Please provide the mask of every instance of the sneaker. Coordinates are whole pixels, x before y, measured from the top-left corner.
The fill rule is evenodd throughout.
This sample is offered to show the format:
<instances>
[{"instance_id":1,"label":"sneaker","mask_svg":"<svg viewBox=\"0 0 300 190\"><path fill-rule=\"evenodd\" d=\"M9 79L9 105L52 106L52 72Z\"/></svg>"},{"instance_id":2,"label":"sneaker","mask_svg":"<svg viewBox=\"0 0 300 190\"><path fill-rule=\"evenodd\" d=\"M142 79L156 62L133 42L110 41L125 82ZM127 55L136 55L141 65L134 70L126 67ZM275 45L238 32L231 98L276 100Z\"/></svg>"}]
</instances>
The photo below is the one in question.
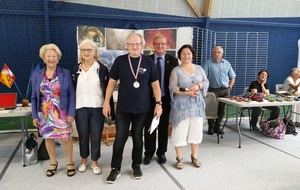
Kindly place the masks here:
<instances>
[{"instance_id":1,"label":"sneaker","mask_svg":"<svg viewBox=\"0 0 300 190\"><path fill-rule=\"evenodd\" d=\"M132 167L133 169L133 177L136 179L141 179L142 177L142 172L139 165L136 165Z\"/></svg>"},{"instance_id":2,"label":"sneaker","mask_svg":"<svg viewBox=\"0 0 300 190\"><path fill-rule=\"evenodd\" d=\"M120 170L116 168L112 168L112 169L109 175L106 180L107 183L111 184L115 183L117 179L121 174Z\"/></svg>"}]
</instances>

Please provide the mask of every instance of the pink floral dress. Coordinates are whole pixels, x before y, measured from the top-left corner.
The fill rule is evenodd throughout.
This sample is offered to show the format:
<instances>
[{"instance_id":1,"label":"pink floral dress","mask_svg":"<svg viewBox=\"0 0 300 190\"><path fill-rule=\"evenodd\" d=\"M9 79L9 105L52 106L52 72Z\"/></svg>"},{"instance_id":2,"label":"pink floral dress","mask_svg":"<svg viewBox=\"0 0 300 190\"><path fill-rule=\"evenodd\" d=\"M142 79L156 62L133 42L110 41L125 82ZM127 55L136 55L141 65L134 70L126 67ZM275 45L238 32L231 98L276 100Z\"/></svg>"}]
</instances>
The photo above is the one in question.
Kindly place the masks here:
<instances>
[{"instance_id":1,"label":"pink floral dress","mask_svg":"<svg viewBox=\"0 0 300 190\"><path fill-rule=\"evenodd\" d=\"M40 88L41 100L41 104L39 115L40 123L39 132L43 138L55 139L56 138L68 138L72 132L72 125L67 123L67 111L62 109L60 97L60 87L58 79L57 73L55 72L52 79L47 79L46 74L41 83Z\"/></svg>"}]
</instances>

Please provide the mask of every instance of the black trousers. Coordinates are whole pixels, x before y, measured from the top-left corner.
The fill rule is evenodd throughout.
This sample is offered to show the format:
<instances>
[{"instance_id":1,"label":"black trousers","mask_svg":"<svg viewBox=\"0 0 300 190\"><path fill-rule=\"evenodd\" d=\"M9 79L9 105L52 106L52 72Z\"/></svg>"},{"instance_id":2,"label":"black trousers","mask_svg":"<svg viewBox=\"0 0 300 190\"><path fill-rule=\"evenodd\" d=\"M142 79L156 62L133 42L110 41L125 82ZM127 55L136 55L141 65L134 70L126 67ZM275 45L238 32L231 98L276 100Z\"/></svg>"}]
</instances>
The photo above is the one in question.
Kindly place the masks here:
<instances>
[{"instance_id":1,"label":"black trousers","mask_svg":"<svg viewBox=\"0 0 300 190\"><path fill-rule=\"evenodd\" d=\"M148 112L142 113L133 113L117 112L116 115L116 133L115 140L113 146L113 152L111 164L111 167L121 169L121 165L123 156L124 147L126 142L128 138L130 125L131 123L131 134L133 143L132 154L132 165L139 165L142 163L143 143L143 131L145 124L146 119L148 115Z\"/></svg>"},{"instance_id":2,"label":"black trousers","mask_svg":"<svg viewBox=\"0 0 300 190\"><path fill-rule=\"evenodd\" d=\"M163 97L162 98L162 107L163 111L160 120L159 124L156 130L151 134L148 131L151 125L152 120L154 116L154 109L156 105L154 100L156 99L152 98L151 103L151 109L148 115L144 133L145 145L145 156L150 157L154 156L155 150L157 156L161 156L167 152L168 138L169 117L170 109L170 99L165 96ZM156 152L156 150L157 129L158 131L158 147Z\"/></svg>"},{"instance_id":3,"label":"black trousers","mask_svg":"<svg viewBox=\"0 0 300 190\"><path fill-rule=\"evenodd\" d=\"M258 107L255 107L251 108L251 118L250 125L252 126L256 126L258 119L259 115L260 116L262 112L262 107ZM277 119L279 117L280 111L280 107L278 106L269 106L267 107L263 107L264 108L270 110L270 116L269 120Z\"/></svg>"}]
</instances>

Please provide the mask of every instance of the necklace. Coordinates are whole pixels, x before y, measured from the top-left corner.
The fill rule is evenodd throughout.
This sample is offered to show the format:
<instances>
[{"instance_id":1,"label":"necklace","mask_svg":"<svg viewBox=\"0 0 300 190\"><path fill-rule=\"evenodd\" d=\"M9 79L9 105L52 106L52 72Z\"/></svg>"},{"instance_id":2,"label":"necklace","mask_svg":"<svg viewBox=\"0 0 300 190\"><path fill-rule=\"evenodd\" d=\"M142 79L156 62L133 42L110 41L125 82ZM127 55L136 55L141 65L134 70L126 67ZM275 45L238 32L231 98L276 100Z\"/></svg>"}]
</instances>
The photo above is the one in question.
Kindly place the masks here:
<instances>
[{"instance_id":1,"label":"necklace","mask_svg":"<svg viewBox=\"0 0 300 190\"><path fill-rule=\"evenodd\" d=\"M194 74L195 69L194 71L194 66L192 63L189 67L181 65L181 66L185 73L189 75L189 76L193 76Z\"/></svg>"},{"instance_id":2,"label":"necklace","mask_svg":"<svg viewBox=\"0 0 300 190\"><path fill-rule=\"evenodd\" d=\"M85 70L89 70L89 67L90 69L92 65L87 68L86 66L85 68L85 63L82 63L82 68Z\"/></svg>"},{"instance_id":3,"label":"necklace","mask_svg":"<svg viewBox=\"0 0 300 190\"><path fill-rule=\"evenodd\" d=\"M191 79L191 83L194 84L195 80L195 68L194 64L192 64L188 67L181 65L181 66L183 70Z\"/></svg>"}]
</instances>

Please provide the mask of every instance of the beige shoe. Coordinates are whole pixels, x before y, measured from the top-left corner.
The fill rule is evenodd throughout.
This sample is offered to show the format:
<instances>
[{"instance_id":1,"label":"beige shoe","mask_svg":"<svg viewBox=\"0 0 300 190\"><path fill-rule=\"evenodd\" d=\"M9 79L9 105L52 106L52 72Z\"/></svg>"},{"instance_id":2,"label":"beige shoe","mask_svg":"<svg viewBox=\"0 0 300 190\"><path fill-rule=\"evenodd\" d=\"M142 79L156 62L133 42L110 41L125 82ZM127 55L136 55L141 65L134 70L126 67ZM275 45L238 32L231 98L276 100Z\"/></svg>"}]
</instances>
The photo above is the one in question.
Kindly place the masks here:
<instances>
[{"instance_id":1,"label":"beige shoe","mask_svg":"<svg viewBox=\"0 0 300 190\"><path fill-rule=\"evenodd\" d=\"M80 164L78 168L78 171L81 172L85 172L87 168L87 165L85 164Z\"/></svg>"},{"instance_id":2,"label":"beige shoe","mask_svg":"<svg viewBox=\"0 0 300 190\"><path fill-rule=\"evenodd\" d=\"M197 160L199 159L194 158L191 154L191 160L195 167L199 168L201 165L201 163Z\"/></svg>"},{"instance_id":3,"label":"beige shoe","mask_svg":"<svg viewBox=\"0 0 300 190\"><path fill-rule=\"evenodd\" d=\"M102 171L100 167L99 166L95 166L91 165L92 170L93 168L93 173L96 175L98 175L102 173Z\"/></svg>"},{"instance_id":4,"label":"beige shoe","mask_svg":"<svg viewBox=\"0 0 300 190\"><path fill-rule=\"evenodd\" d=\"M176 157L177 163L176 164L176 168L180 170L183 169L183 158L179 159Z\"/></svg>"}]
</instances>

